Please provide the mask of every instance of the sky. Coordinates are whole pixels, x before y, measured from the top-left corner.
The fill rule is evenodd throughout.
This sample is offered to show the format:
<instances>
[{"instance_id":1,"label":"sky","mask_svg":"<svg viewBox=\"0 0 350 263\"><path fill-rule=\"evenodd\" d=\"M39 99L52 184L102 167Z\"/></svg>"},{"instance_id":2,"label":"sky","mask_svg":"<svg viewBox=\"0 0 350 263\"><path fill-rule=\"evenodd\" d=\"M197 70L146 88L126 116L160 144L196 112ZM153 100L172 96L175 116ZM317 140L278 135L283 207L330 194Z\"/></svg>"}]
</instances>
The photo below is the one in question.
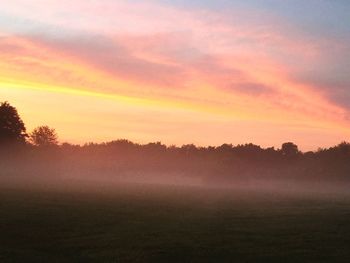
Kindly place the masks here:
<instances>
[{"instance_id":1,"label":"sky","mask_svg":"<svg viewBox=\"0 0 350 263\"><path fill-rule=\"evenodd\" d=\"M350 2L346 0L212 0L163 0L13 0L1 2L0 15L0 101L8 101L17 108L29 131L40 125L49 125L57 130L61 142L79 143L108 141L123 138L142 143L160 141L168 145L179 145L193 143L203 146L211 145L253 143L266 147L271 146L279 147L284 142L293 141L303 150L315 150L319 147L328 147L350 139Z\"/></svg>"}]
</instances>

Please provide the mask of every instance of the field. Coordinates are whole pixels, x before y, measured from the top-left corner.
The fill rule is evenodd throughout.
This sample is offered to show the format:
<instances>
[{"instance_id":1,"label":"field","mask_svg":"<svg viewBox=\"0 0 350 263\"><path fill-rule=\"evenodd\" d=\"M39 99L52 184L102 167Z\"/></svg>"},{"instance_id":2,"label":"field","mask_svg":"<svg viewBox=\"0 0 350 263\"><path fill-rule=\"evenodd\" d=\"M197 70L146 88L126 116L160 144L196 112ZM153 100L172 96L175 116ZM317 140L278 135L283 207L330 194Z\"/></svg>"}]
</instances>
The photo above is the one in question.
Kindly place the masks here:
<instances>
[{"instance_id":1,"label":"field","mask_svg":"<svg viewBox=\"0 0 350 263\"><path fill-rule=\"evenodd\" d=\"M94 188L90 186L72 187L42 186L30 187L0 186L0 262L350 262L350 201L347 197L323 194L319 196L305 195L292 196L288 195L229 189L202 189L197 187L164 186L136 185L105 186L101 185Z\"/></svg>"}]
</instances>

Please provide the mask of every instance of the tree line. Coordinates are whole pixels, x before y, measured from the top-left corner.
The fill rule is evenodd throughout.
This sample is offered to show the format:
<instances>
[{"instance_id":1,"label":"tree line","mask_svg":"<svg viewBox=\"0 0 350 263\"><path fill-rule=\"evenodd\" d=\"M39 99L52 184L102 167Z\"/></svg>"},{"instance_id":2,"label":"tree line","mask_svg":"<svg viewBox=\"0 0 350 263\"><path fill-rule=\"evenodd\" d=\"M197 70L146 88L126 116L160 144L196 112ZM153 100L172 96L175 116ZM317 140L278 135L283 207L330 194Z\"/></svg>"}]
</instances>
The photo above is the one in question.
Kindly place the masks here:
<instances>
[{"instance_id":1,"label":"tree line","mask_svg":"<svg viewBox=\"0 0 350 263\"><path fill-rule=\"evenodd\" d=\"M14 174L18 173L34 175L45 173L58 175L67 174L87 176L94 175L111 177L139 175L145 177L156 174L167 176L179 176L198 177L206 181L221 182L228 182L236 180L265 179L319 180L330 181L350 181L350 143L343 142L333 147L306 152L301 152L296 144L290 142L282 143L280 150L273 147L263 148L252 143L235 145L225 144L218 146L199 147L192 144L180 146L167 146L159 142L140 144L123 139L104 143L89 143L82 145L75 145L67 143L59 144L57 134L54 129L44 125L36 128L31 132L27 134L25 126L16 109L7 102L3 102L0 106L0 153L1 157L0 168L3 174Z\"/></svg>"}]
</instances>

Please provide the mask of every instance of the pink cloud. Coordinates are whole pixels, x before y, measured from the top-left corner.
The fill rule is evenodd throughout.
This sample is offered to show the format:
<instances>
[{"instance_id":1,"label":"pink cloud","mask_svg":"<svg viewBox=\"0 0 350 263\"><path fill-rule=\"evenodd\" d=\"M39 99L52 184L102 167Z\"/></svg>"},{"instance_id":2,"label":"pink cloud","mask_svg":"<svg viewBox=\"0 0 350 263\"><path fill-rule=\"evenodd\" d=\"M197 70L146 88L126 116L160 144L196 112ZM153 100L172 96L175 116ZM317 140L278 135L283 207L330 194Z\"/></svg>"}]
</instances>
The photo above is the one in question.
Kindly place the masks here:
<instances>
[{"instance_id":1,"label":"pink cloud","mask_svg":"<svg viewBox=\"0 0 350 263\"><path fill-rule=\"evenodd\" d=\"M68 62L76 63L114 79L121 79L135 83L123 91L144 96L166 97L211 103L225 107L239 105L239 109L253 108L258 116L261 108L291 111L299 117L303 114L339 121L343 120L348 109L331 100L329 93L320 93L318 86L298 79L300 72L306 72L320 62L324 62L324 50L328 40L316 42L304 36L295 28L279 18L271 17L266 14L248 14L257 18L248 20L244 19L247 14L244 10L234 10L223 14L207 11L178 9L155 2L105 1L65 1L43 0L31 1L19 0L6 2L2 7L6 14L24 18L33 23L33 31L17 29L24 40L31 45L42 48L27 49L23 52L23 47L4 41L0 47L16 70L24 70L30 63L45 72L56 80L76 81L85 86L105 92L121 92L122 88L109 81L108 86L98 82L91 84L85 77L57 64L49 66L43 62L61 57ZM45 6L44 12L38 14L37 10L41 10ZM15 62L14 57L23 57ZM37 31L39 23L43 28ZM53 71L52 66L58 67ZM258 20L262 18L263 24Z\"/></svg>"}]
</instances>

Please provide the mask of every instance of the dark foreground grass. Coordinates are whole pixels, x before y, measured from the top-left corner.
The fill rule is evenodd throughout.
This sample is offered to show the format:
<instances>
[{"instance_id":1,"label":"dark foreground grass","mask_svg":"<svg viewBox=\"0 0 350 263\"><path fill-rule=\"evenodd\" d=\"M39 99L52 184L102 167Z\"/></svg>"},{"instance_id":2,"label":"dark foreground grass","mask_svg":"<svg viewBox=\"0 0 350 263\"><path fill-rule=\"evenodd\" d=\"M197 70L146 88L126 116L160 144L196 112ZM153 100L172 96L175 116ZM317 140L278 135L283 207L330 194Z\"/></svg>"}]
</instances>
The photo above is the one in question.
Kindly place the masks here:
<instances>
[{"instance_id":1,"label":"dark foreground grass","mask_svg":"<svg viewBox=\"0 0 350 263\"><path fill-rule=\"evenodd\" d=\"M55 188L30 190L1 187L0 200L0 262L350 262L350 201L332 196L310 197L288 197L276 194L248 193L241 191L172 187L118 186L114 190L101 188L90 192L86 189L72 190Z\"/></svg>"}]
</instances>

